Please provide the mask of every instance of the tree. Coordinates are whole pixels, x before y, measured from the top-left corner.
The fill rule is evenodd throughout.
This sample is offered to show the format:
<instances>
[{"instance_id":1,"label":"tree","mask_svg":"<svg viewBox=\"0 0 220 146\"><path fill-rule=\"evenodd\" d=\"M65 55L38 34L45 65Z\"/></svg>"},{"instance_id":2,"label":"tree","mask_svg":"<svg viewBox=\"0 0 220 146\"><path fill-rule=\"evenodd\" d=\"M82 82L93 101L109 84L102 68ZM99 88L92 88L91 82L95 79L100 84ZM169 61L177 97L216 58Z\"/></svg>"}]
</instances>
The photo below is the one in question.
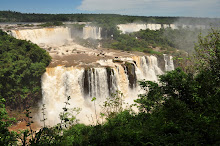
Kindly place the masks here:
<instances>
[{"instance_id":1,"label":"tree","mask_svg":"<svg viewBox=\"0 0 220 146\"><path fill-rule=\"evenodd\" d=\"M0 99L0 145L11 145L15 143L16 141L15 133L9 131L8 128L11 124L14 119L12 119L8 118L7 111L6 113L5 104L4 106L5 99L1 98Z\"/></svg>"},{"instance_id":2,"label":"tree","mask_svg":"<svg viewBox=\"0 0 220 146\"><path fill-rule=\"evenodd\" d=\"M24 107L30 104L32 104L36 101L40 99L41 91L40 93L41 88L41 84L40 79L42 74L45 72L47 65L49 65L51 58L48 53L44 50L40 48L35 44L23 40L19 40L12 37L8 35L0 29L0 88L0 97L6 99L6 105L11 107L15 109Z\"/></svg>"},{"instance_id":3,"label":"tree","mask_svg":"<svg viewBox=\"0 0 220 146\"><path fill-rule=\"evenodd\" d=\"M194 144L198 145L205 144L217 145L220 144L219 139L220 135L218 131L220 126L218 118L220 115L220 92L219 75L220 67L219 69L220 60L219 56L220 48L220 36L219 31L213 30L210 34L203 38L199 37L199 44L196 45L196 49L195 60L197 60L196 74L186 73L179 68L164 75L160 76L160 84L147 81L141 82L142 87L147 87L148 93L140 96L140 98L135 101L140 104L139 107L141 111L147 111L151 113L151 119L153 119L149 125L153 127L157 127L158 131L149 132L156 137L160 136L160 144L190 145Z\"/></svg>"}]
</instances>

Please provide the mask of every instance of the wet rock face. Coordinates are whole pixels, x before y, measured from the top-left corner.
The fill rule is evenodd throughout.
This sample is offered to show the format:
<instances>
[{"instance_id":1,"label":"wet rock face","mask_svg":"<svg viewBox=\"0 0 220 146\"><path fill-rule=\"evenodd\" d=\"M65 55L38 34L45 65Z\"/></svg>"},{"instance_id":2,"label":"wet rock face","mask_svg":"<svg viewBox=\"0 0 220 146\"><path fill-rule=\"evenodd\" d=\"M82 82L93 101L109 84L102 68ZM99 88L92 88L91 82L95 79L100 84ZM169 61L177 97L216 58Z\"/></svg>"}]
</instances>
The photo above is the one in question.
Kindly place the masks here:
<instances>
[{"instance_id":1,"label":"wet rock face","mask_svg":"<svg viewBox=\"0 0 220 146\"><path fill-rule=\"evenodd\" d=\"M83 76L83 89L84 97L88 97L86 96L92 97L93 95L96 96L96 91L94 91L92 87L96 84L95 81L98 80L98 77L95 77L99 75L95 74L95 72L93 68L88 68L86 69L85 70ZM99 83L99 81L96 82Z\"/></svg>"},{"instance_id":2,"label":"wet rock face","mask_svg":"<svg viewBox=\"0 0 220 146\"><path fill-rule=\"evenodd\" d=\"M117 89L115 86L117 85L115 77L114 70L112 68L108 67L106 67L107 76L107 80L108 88L110 94L115 93Z\"/></svg>"},{"instance_id":3,"label":"wet rock face","mask_svg":"<svg viewBox=\"0 0 220 146\"><path fill-rule=\"evenodd\" d=\"M86 68L83 74L83 83L82 87L84 98L91 97L97 97L106 96L103 94L109 94L108 90L107 89L107 79L106 70L102 68L88 68L87 70Z\"/></svg>"},{"instance_id":4,"label":"wet rock face","mask_svg":"<svg viewBox=\"0 0 220 146\"><path fill-rule=\"evenodd\" d=\"M111 78L112 70L110 67L106 67L107 75L107 80L109 93L113 93L111 92L112 88L112 82Z\"/></svg>"},{"instance_id":5,"label":"wet rock face","mask_svg":"<svg viewBox=\"0 0 220 146\"><path fill-rule=\"evenodd\" d=\"M89 69L85 69L83 76L83 89L84 97L88 95L89 95L90 87L92 85L89 85L90 83L89 79L91 78L91 74L89 73Z\"/></svg>"},{"instance_id":6,"label":"wet rock face","mask_svg":"<svg viewBox=\"0 0 220 146\"><path fill-rule=\"evenodd\" d=\"M157 56L158 62L158 67L163 71L165 71L165 63L164 56L163 55L159 55Z\"/></svg>"},{"instance_id":7,"label":"wet rock face","mask_svg":"<svg viewBox=\"0 0 220 146\"><path fill-rule=\"evenodd\" d=\"M132 63L126 62L124 65L124 67L125 71L128 76L129 83L129 87L132 89L136 87L137 85L137 79L135 71L135 65Z\"/></svg>"}]
</instances>

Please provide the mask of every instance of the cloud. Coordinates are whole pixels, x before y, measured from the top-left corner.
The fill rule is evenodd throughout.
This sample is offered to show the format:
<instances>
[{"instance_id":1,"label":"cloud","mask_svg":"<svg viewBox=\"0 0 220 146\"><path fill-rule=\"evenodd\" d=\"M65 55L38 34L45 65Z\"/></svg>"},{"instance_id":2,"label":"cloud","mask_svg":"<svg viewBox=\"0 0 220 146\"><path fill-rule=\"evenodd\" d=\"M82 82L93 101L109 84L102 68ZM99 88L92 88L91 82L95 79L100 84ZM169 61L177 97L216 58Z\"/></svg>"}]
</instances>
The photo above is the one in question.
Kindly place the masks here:
<instances>
[{"instance_id":1,"label":"cloud","mask_svg":"<svg viewBox=\"0 0 220 146\"><path fill-rule=\"evenodd\" d=\"M165 0L82 0L82 2L78 9L84 11L95 13L113 13L122 14L135 15L156 16L190 16L211 17L220 17L220 1L218 0Z\"/></svg>"}]
</instances>

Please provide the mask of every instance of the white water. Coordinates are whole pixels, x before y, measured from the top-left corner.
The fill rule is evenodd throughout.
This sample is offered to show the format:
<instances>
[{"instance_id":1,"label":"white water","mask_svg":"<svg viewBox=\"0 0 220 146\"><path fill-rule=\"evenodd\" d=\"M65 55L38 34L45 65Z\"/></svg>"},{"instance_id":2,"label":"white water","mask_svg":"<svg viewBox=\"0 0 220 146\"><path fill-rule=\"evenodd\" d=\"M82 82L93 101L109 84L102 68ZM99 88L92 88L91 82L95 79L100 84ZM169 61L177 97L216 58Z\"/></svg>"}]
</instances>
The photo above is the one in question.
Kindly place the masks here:
<instances>
[{"instance_id":1,"label":"white water","mask_svg":"<svg viewBox=\"0 0 220 146\"><path fill-rule=\"evenodd\" d=\"M89 39L87 38L97 39L101 39L101 28L99 27L90 26L87 26L83 27L83 39Z\"/></svg>"},{"instance_id":2,"label":"white water","mask_svg":"<svg viewBox=\"0 0 220 146\"><path fill-rule=\"evenodd\" d=\"M193 25L177 24L162 24L164 25L158 24L152 24L154 23L146 24L142 24L132 23L128 23L126 24L121 24L117 25L119 30L123 32L121 33L129 33L136 32L141 30L145 30L147 29L157 31L155 30L160 30L162 28L166 29L167 28L176 29L183 28L187 29L185 28L193 29L197 28L198 29L206 29L208 28L209 30L209 27L204 25Z\"/></svg>"},{"instance_id":3,"label":"white water","mask_svg":"<svg viewBox=\"0 0 220 146\"><path fill-rule=\"evenodd\" d=\"M138 81L139 80L144 80L142 79L153 81L157 81L158 77L156 76L163 74L163 71L158 67L157 58L154 56L145 56L141 57L137 56L135 56L134 55L133 60L136 61L137 67L136 66L137 71L136 72Z\"/></svg>"},{"instance_id":4,"label":"white water","mask_svg":"<svg viewBox=\"0 0 220 146\"><path fill-rule=\"evenodd\" d=\"M163 27L162 26L161 24L141 24L133 23L129 23L127 24L121 24L117 25L118 29L124 33L124 34L127 33L137 32L137 31L149 29L150 30L159 30ZM168 23L167 25L165 24L166 29L168 27L169 27Z\"/></svg>"},{"instance_id":5,"label":"white water","mask_svg":"<svg viewBox=\"0 0 220 146\"><path fill-rule=\"evenodd\" d=\"M71 31L71 28L65 27L54 27L50 28L39 28L27 29L11 30L11 35L16 38L19 39L24 40L28 40L41 46L61 46L67 44L68 42L73 40L72 36L77 36L78 34ZM83 39L91 38L94 39L101 39L101 29L100 27L86 26L83 29Z\"/></svg>"},{"instance_id":6,"label":"white water","mask_svg":"<svg viewBox=\"0 0 220 146\"><path fill-rule=\"evenodd\" d=\"M64 44L71 39L71 32L70 28L66 27L55 27L53 28L48 28L30 29L12 30L11 29L12 36L13 36L18 39L27 40L29 40L39 45L43 44L52 45L62 45Z\"/></svg>"},{"instance_id":7,"label":"white water","mask_svg":"<svg viewBox=\"0 0 220 146\"><path fill-rule=\"evenodd\" d=\"M96 62L97 66L87 70L88 74L88 78L85 82L85 73L86 69L82 67L68 67L58 66L54 68L48 68L42 77L42 91L43 99L40 105L45 104L46 124L51 126L60 122L59 115L66 102L67 96L71 97L69 108L80 107L82 110L77 117L82 123L91 124L95 121L95 107L96 108L98 115L101 110L99 105L103 103L109 95L117 90L122 92L124 96L123 99L125 103L133 104L134 99L138 98L138 94L143 93L143 90L137 85L137 81L130 83L128 74L129 70L125 66L125 62L132 64L132 70L135 74L135 80L143 80L158 81L158 76L164 73L158 66L157 58L154 56L135 56L127 58L118 58L122 63L114 63L112 59L106 60L100 60ZM55 46L59 49L69 50L74 48L81 49L80 47L76 46L73 47L69 46L58 46L72 38L71 37L71 32L69 28L59 27L54 28L31 29L27 30L12 30L12 33L16 38L30 40L35 43L40 44L44 43L50 46ZM89 27L85 27L85 36L90 36L96 39L101 37L100 34L101 28ZM164 55L165 67L165 72L174 69L172 57ZM91 100L94 96L97 98L96 103L96 107ZM41 112L39 110L38 120L42 119ZM110 74L108 74L106 67L111 67ZM88 92L85 95L85 89L87 86ZM159 24L157 28L156 25L153 29L159 28ZM92 49L87 51L92 53Z\"/></svg>"},{"instance_id":8,"label":"white water","mask_svg":"<svg viewBox=\"0 0 220 146\"><path fill-rule=\"evenodd\" d=\"M161 25L162 24L147 24L147 28L150 30L155 30L153 31L157 30L160 30L162 28Z\"/></svg>"},{"instance_id":9,"label":"white water","mask_svg":"<svg viewBox=\"0 0 220 146\"><path fill-rule=\"evenodd\" d=\"M42 103L46 105L47 124L54 125L60 121L58 116L64 106L67 96L71 96L70 105L71 108L76 107L82 108L82 110L77 118L83 123L88 124L92 124L88 117L92 117L95 118L95 108L91 100L93 97L97 97L96 103L96 107L97 113L101 112L99 107L106 99L106 97L110 97L110 92L108 86L108 81L106 66L108 66L112 69L110 77L111 87L111 91L115 91L118 90L122 92L124 96L123 100L127 103L131 104L138 96L138 94L143 93L143 92L138 85L132 89L129 85L127 70L123 67L123 63L115 63L111 59L107 60L101 60L97 62L102 66L88 69L89 78L86 84L89 88L89 94L85 95L84 87L85 73L85 68L70 67L66 67L58 66L54 68L47 68L46 73L42 77L42 81L43 99ZM120 59L125 62L129 62L135 65L135 73L137 77L137 80L146 80L157 81L157 76L163 74L163 72L158 66L157 58L154 56L135 56L131 58L126 58ZM167 69L174 68L172 63L166 63ZM166 56L164 60L167 60Z\"/></svg>"},{"instance_id":10,"label":"white water","mask_svg":"<svg viewBox=\"0 0 220 146\"><path fill-rule=\"evenodd\" d=\"M142 28L142 30L146 30L147 28L146 24L139 24L133 23L130 23L126 24L121 24L116 26L119 28L120 31L121 29L122 33L128 33L140 31Z\"/></svg>"},{"instance_id":11,"label":"white water","mask_svg":"<svg viewBox=\"0 0 220 146\"><path fill-rule=\"evenodd\" d=\"M174 65L172 56L171 56L164 54L165 67L165 71L170 71L174 70Z\"/></svg>"}]
</instances>

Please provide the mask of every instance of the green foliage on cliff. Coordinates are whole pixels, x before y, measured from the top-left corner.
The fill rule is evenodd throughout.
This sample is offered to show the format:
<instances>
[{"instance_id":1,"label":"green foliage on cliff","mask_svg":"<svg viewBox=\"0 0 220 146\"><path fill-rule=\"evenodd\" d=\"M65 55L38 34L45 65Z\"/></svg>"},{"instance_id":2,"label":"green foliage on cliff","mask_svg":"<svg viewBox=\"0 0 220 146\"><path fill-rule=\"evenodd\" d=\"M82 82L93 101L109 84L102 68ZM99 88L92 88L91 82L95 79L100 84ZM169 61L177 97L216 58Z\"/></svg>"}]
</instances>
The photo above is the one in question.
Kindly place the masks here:
<instances>
[{"instance_id":1,"label":"green foliage on cliff","mask_svg":"<svg viewBox=\"0 0 220 146\"><path fill-rule=\"evenodd\" d=\"M48 22L38 25L44 27L58 26L62 26L64 24L60 21L55 21L53 22Z\"/></svg>"},{"instance_id":2,"label":"green foliage on cliff","mask_svg":"<svg viewBox=\"0 0 220 146\"><path fill-rule=\"evenodd\" d=\"M0 98L0 145L10 145L15 144L16 138L15 133L11 132L7 129L11 124L13 120L13 119L8 118L8 117L5 107L5 99L1 97Z\"/></svg>"},{"instance_id":3,"label":"green foliage on cliff","mask_svg":"<svg viewBox=\"0 0 220 146\"><path fill-rule=\"evenodd\" d=\"M175 56L181 55L182 56L186 55L186 52L191 55L194 51L194 46L198 41L198 35L202 34L204 36L207 34L208 30L203 30L195 28L193 29L182 28L176 29L167 28L165 29L155 30L157 31L146 29L148 30L139 30L141 31L131 33L123 34L118 30L117 29L116 35L112 39L110 38L101 40L102 44L103 47L110 48L118 49L126 51L138 51L147 53L152 54L171 54Z\"/></svg>"},{"instance_id":4,"label":"green foliage on cliff","mask_svg":"<svg viewBox=\"0 0 220 146\"><path fill-rule=\"evenodd\" d=\"M45 71L46 66L48 65L51 59L47 52L36 45L26 41L22 40L18 40L8 35L4 32L0 30L0 88L0 97L6 99L6 105L12 108L17 108L24 107L35 102L40 97L41 93L40 94L41 86L41 76Z\"/></svg>"},{"instance_id":5,"label":"green foliage on cliff","mask_svg":"<svg viewBox=\"0 0 220 146\"><path fill-rule=\"evenodd\" d=\"M157 31L146 29L148 30L141 30L137 32L126 34L121 34L116 37L113 38L115 39L109 40L104 40L102 41L103 47L110 48L118 49L128 51L139 51L152 54L161 54L158 52L162 52L167 54L169 52L171 53L176 51L175 46L172 41L165 37L164 34L165 30L164 29L158 30Z\"/></svg>"}]
</instances>

